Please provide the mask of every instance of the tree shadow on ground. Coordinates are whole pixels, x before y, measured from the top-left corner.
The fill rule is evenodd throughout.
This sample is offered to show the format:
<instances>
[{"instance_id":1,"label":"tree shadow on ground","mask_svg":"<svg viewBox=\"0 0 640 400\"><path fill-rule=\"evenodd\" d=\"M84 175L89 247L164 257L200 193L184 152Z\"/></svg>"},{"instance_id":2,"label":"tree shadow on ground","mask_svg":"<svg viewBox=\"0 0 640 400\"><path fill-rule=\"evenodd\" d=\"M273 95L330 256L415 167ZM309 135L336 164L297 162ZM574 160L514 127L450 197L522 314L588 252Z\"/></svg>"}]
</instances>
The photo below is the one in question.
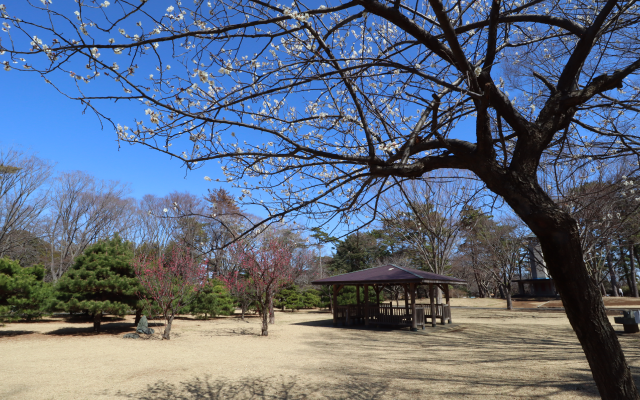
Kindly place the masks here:
<instances>
[{"instance_id":1,"label":"tree shadow on ground","mask_svg":"<svg viewBox=\"0 0 640 400\"><path fill-rule=\"evenodd\" d=\"M217 329L203 332L201 336L236 336L240 335L251 336L260 336L262 331L258 328L240 328L238 329Z\"/></svg>"},{"instance_id":2,"label":"tree shadow on ground","mask_svg":"<svg viewBox=\"0 0 640 400\"><path fill-rule=\"evenodd\" d=\"M495 318L499 312L501 322L494 325L470 323L439 325L414 332L404 329L368 329L361 326L341 327L325 332L322 337L314 337L307 343L322 350L327 357L349 359L352 348L365 349L373 365L391 365L399 359L403 359L408 368L400 373L371 368L369 364L359 365L357 369L359 377L375 383L386 379L407 381L406 387L420 387L424 390L423 394L444 398L467 396L475 398L536 398L563 397L574 395L585 398L598 398L598 392L587 364L581 347L573 331L567 326L541 323L537 318L553 319L562 317L543 312L536 318L532 315L530 325L522 322L513 325L508 322L509 312L483 311L474 310L474 318ZM640 357L640 335L621 337L621 343L629 362L636 365ZM353 376L355 370L335 365L333 373ZM564 369L566 364L575 365L569 373L553 373L554 366ZM331 320L326 320L302 325L332 327ZM640 367L631 366L637 384L640 388ZM460 349L464 349L465 358L459 358ZM514 374L504 374L505 368Z\"/></svg>"},{"instance_id":3,"label":"tree shadow on ground","mask_svg":"<svg viewBox=\"0 0 640 400\"><path fill-rule=\"evenodd\" d=\"M1 338L10 337L14 337L32 334L36 333L35 331L19 330L0 330L0 340Z\"/></svg>"},{"instance_id":4,"label":"tree shadow on ground","mask_svg":"<svg viewBox=\"0 0 640 400\"><path fill-rule=\"evenodd\" d=\"M126 333L135 332L136 327L133 323L127 322L113 322L109 323L103 323L102 322L99 335L120 335ZM61 336L89 336L96 335L93 331L93 326L79 327L67 327L47 332L46 335Z\"/></svg>"},{"instance_id":5,"label":"tree shadow on ground","mask_svg":"<svg viewBox=\"0 0 640 400\"><path fill-rule=\"evenodd\" d=\"M14 321L8 322L13 325L28 324L42 324L53 323L57 323L61 322L61 319L55 317L53 318L34 319L29 321L25 320L20 320Z\"/></svg>"},{"instance_id":6,"label":"tree shadow on ground","mask_svg":"<svg viewBox=\"0 0 640 400\"><path fill-rule=\"evenodd\" d=\"M362 323L353 323L350 325L344 325L344 323L340 322L336 325L333 325L333 319L327 319L325 320L321 320L307 321L290 324L293 325L315 327L336 328L354 330L359 330L368 331L372 330L387 331L393 331L397 330L410 331L410 327L399 327L388 325L382 325L378 326L375 324L365 325ZM439 328L442 325L438 324ZM449 323L448 326L452 326ZM428 325L430 326L430 322Z\"/></svg>"},{"instance_id":7,"label":"tree shadow on ground","mask_svg":"<svg viewBox=\"0 0 640 400\"><path fill-rule=\"evenodd\" d=\"M302 384L297 377L279 377L251 378L238 381L232 381L224 379L213 379L210 375L175 384L169 383L161 380L136 393L124 393L120 391L116 393L116 397L146 400L189 400L193 399L216 400L299 400L307 399L356 400L377 400L385 398L396 398L396 394L385 381L377 382L362 381L357 379L350 379L341 383L329 385Z\"/></svg>"},{"instance_id":8,"label":"tree shadow on ground","mask_svg":"<svg viewBox=\"0 0 640 400\"><path fill-rule=\"evenodd\" d=\"M93 317L88 315L80 314L75 315L67 315L61 316L65 323L93 323ZM113 322L120 322L127 320L123 317L111 316L102 316L102 323Z\"/></svg>"}]
</instances>

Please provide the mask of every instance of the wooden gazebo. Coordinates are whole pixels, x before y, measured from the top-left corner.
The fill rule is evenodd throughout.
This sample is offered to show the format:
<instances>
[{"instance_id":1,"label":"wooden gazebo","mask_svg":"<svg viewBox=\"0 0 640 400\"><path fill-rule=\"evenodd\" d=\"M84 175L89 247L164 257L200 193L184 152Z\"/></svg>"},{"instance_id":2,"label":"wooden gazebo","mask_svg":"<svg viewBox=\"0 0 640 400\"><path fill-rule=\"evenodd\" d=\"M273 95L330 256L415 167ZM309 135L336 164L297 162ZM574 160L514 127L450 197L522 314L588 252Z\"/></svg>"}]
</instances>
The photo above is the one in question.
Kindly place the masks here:
<instances>
[{"instance_id":1,"label":"wooden gazebo","mask_svg":"<svg viewBox=\"0 0 640 400\"><path fill-rule=\"evenodd\" d=\"M434 328L439 317L442 324L451 323L449 285L466 285L464 280L409 268L399 267L395 265L387 265L379 267L372 268L313 281L314 285L333 285L332 301L333 323L342 322L346 325L357 323L380 325L407 326L416 331L419 325L424 329L427 319L431 318L431 324ZM380 294L385 286L397 286L404 287L405 295L405 306L394 306L390 303L380 303ZM337 298L339 291L345 286L356 286L356 305L337 305ZM416 292L419 285L428 286L430 305L416 305ZM435 304L435 290L437 286L444 292L446 303L440 304ZM373 287L376 294L375 304L369 298L369 286ZM360 298L360 287L364 288L364 302Z\"/></svg>"}]
</instances>

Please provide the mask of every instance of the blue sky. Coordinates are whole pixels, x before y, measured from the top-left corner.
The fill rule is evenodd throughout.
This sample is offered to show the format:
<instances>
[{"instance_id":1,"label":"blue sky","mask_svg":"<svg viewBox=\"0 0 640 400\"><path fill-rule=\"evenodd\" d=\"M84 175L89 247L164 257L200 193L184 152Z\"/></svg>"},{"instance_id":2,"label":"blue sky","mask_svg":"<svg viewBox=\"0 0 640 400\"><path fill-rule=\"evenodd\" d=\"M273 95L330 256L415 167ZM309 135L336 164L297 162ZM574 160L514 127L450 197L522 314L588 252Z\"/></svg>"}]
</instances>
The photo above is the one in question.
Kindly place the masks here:
<instances>
[{"instance_id":1,"label":"blue sky","mask_svg":"<svg viewBox=\"0 0 640 400\"><path fill-rule=\"evenodd\" d=\"M83 106L78 102L66 98L35 74L0 70L0 86L4 95L0 97L0 147L15 147L27 152L35 153L40 157L55 162L57 171L82 170L102 180L116 180L130 183L133 197L139 198L146 194L162 196L174 191L188 191L195 194L204 194L210 188L217 188L219 184L207 182L202 178L206 175L216 178L219 172L218 165L210 164L197 171L187 174L179 161L140 146L119 145L115 131L111 126L105 124L103 130L97 117L90 110L83 114ZM117 123L133 125L134 116L140 117L139 105L125 104L114 105L103 102L97 107L108 110L107 115L114 117ZM23 17L33 11L25 1L4 1L10 14ZM78 7L70 1L64 8L69 14ZM4 31L0 37L8 39Z\"/></svg>"},{"instance_id":2,"label":"blue sky","mask_svg":"<svg viewBox=\"0 0 640 400\"><path fill-rule=\"evenodd\" d=\"M133 146L124 143L120 146L113 128L105 123L103 130L98 119L90 109L83 115L83 106L78 102L66 98L48 85L36 74L13 71L7 72L0 69L0 82L4 96L0 97L0 147L15 147L55 162L57 171L82 170L102 180L116 180L129 183L134 197L139 198L146 194L162 196L174 191L187 191L197 195L205 194L208 188L223 187L238 195L228 184L204 181L204 176L222 178L218 163L209 163L202 168L187 174L180 161L139 145ZM113 104L101 102L98 107L120 124L132 126L135 117L140 118L143 107L137 102ZM9 13L18 16L28 15L30 10L24 1L5 0ZM70 15L77 6L72 2L55 4L54 8L62 7ZM153 72L151 65L142 65L141 73ZM166 1L157 1L164 6L170 3ZM124 24L127 31L134 29ZM256 210L249 210L264 217ZM92 83L88 88L101 83ZM52 79L58 83L63 79ZM66 82L73 80L63 77ZM110 54L103 57L115 57Z\"/></svg>"},{"instance_id":3,"label":"blue sky","mask_svg":"<svg viewBox=\"0 0 640 400\"><path fill-rule=\"evenodd\" d=\"M5 147L16 147L57 163L56 169L60 171L82 170L102 180L117 180L131 183L132 195L138 198L149 193L161 196L174 191L187 191L197 194L204 194L208 188L217 188L217 184L207 182L202 178L206 175L216 177L219 172L217 165L210 164L202 169L186 174L179 161L171 159L164 155L139 146L119 145L113 128L106 125L102 131L98 118L89 110L83 115L83 108L80 103L64 97L34 74L0 70L0 86L4 95L0 97L0 146ZM118 108L118 120L125 123L133 121L134 113L127 115L125 106Z\"/></svg>"}]
</instances>

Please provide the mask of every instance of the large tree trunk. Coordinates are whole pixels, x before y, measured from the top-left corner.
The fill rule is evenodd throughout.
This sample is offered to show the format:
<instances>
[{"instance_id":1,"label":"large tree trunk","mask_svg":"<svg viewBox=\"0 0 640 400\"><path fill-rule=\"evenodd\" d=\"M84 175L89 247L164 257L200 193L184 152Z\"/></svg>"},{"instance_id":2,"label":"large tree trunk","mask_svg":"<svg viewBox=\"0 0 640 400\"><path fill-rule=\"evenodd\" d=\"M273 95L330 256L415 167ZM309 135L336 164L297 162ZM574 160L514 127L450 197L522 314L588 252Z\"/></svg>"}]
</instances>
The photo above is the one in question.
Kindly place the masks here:
<instances>
[{"instance_id":1,"label":"large tree trunk","mask_svg":"<svg viewBox=\"0 0 640 400\"><path fill-rule=\"evenodd\" d=\"M512 310L513 309L512 302L511 292L510 288L506 288L505 290L506 294L507 308L508 310Z\"/></svg>"},{"instance_id":2,"label":"large tree trunk","mask_svg":"<svg viewBox=\"0 0 640 400\"><path fill-rule=\"evenodd\" d=\"M261 335L264 336L268 336L268 323L269 313L267 312L262 312L261 316L262 318L262 326ZM263 304L263 309L265 308Z\"/></svg>"},{"instance_id":3,"label":"large tree trunk","mask_svg":"<svg viewBox=\"0 0 640 400\"><path fill-rule=\"evenodd\" d=\"M142 309L136 309L135 320L134 324L137 326L139 323L140 322Z\"/></svg>"},{"instance_id":4,"label":"large tree trunk","mask_svg":"<svg viewBox=\"0 0 640 400\"><path fill-rule=\"evenodd\" d=\"M637 391L615 332L608 320L599 290L593 281L589 278L584 265L577 230L573 221L563 221L557 228L540 238L547 265L562 299L569 320L582 346L601 396L606 399L638 398Z\"/></svg>"},{"instance_id":5,"label":"large tree trunk","mask_svg":"<svg viewBox=\"0 0 640 400\"><path fill-rule=\"evenodd\" d=\"M95 333L99 333L100 331L102 315L102 311L101 311L94 313L94 321L93 330Z\"/></svg>"},{"instance_id":6,"label":"large tree trunk","mask_svg":"<svg viewBox=\"0 0 640 400\"><path fill-rule=\"evenodd\" d=\"M636 279L636 273L634 255L634 247L632 243L629 247L630 257L630 270L631 296L638 298L638 291Z\"/></svg>"},{"instance_id":7,"label":"large tree trunk","mask_svg":"<svg viewBox=\"0 0 640 400\"><path fill-rule=\"evenodd\" d=\"M172 313L167 319L165 316L166 324L162 338L164 339L162 340L170 340L170 336L172 325L172 323L174 319L174 315Z\"/></svg>"},{"instance_id":8,"label":"large tree trunk","mask_svg":"<svg viewBox=\"0 0 640 400\"><path fill-rule=\"evenodd\" d=\"M639 395L615 332L608 319L599 289L594 281L589 277L583 258L577 223L572 217L554 203L536 182L534 176L530 180L515 174L501 180L489 180L497 193L501 194L518 215L529 227L539 239L548 269L563 302L567 316L582 346L601 397L605 399L640 399Z\"/></svg>"},{"instance_id":9,"label":"large tree trunk","mask_svg":"<svg viewBox=\"0 0 640 400\"><path fill-rule=\"evenodd\" d=\"M614 297L618 297L618 284L613 265L611 257L611 252L609 251L608 250L606 258L607 266L609 271L612 288L613 295Z\"/></svg>"},{"instance_id":10,"label":"large tree trunk","mask_svg":"<svg viewBox=\"0 0 640 400\"><path fill-rule=\"evenodd\" d=\"M273 296L271 296L270 295L268 304L269 322L270 324L274 324L275 322L275 315L273 301Z\"/></svg>"},{"instance_id":11,"label":"large tree trunk","mask_svg":"<svg viewBox=\"0 0 640 400\"><path fill-rule=\"evenodd\" d=\"M622 244L622 239L618 239L620 254L620 262L624 272L624 276L627 282L627 287L628 285L630 292L631 290L631 285L632 287L629 270L625 259L626 255L624 251L624 247Z\"/></svg>"}]
</instances>

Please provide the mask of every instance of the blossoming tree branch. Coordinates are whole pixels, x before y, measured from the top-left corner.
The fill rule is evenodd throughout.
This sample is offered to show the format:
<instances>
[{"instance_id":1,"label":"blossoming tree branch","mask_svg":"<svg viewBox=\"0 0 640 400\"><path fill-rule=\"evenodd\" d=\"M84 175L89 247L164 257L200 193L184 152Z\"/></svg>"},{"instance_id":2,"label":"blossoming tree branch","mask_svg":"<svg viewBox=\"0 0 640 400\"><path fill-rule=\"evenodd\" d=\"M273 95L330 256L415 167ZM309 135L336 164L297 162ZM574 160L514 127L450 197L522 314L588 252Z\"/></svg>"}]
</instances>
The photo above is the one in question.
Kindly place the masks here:
<instances>
[{"instance_id":1,"label":"blossoming tree branch","mask_svg":"<svg viewBox=\"0 0 640 400\"><path fill-rule=\"evenodd\" d=\"M179 1L165 9L150 1L82 1L72 5L32 0L20 12L11 9L15 2L0 6L3 28L1 61L5 70L37 73L66 96L80 101L116 130L121 141L150 148L181 159L190 170L220 162L225 180L243 189L242 201L264 207L267 222L304 215L323 220L333 218L356 227L376 219L379 196L404 181L418 179L433 170L469 171L491 191L503 199L540 239L545 259L603 398L639 398L614 330L609 324L598 288L586 271L576 222L539 180L543 166L571 170L598 161L629 157L635 167L639 142L634 121L640 108L637 76L640 69L638 7L635 1L603 0L418 0L295 1L287 6L268 1ZM140 103L140 117L132 123L114 119L100 104L105 101Z\"/></svg>"}]
</instances>

